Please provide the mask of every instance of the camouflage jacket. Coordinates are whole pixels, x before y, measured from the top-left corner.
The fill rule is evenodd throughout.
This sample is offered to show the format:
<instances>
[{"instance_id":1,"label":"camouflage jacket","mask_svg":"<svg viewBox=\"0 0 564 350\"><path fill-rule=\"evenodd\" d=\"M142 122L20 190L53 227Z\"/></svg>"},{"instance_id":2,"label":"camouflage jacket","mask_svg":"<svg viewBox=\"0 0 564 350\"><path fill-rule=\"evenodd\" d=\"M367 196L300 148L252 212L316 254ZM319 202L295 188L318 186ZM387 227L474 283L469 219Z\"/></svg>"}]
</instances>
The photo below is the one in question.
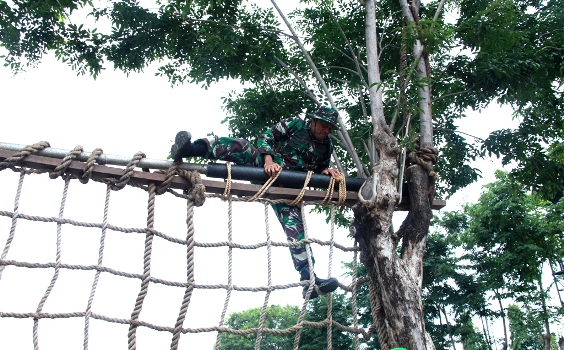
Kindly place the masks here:
<instances>
[{"instance_id":1,"label":"camouflage jacket","mask_svg":"<svg viewBox=\"0 0 564 350\"><path fill-rule=\"evenodd\" d=\"M328 168L333 150L333 144L329 137L322 141L317 140L310 132L310 127L311 119L305 121L298 117L286 119L279 122L259 137L257 144L258 149L261 154L270 154L275 162L281 165L283 169L303 171L311 170L318 173Z\"/></svg>"}]
</instances>

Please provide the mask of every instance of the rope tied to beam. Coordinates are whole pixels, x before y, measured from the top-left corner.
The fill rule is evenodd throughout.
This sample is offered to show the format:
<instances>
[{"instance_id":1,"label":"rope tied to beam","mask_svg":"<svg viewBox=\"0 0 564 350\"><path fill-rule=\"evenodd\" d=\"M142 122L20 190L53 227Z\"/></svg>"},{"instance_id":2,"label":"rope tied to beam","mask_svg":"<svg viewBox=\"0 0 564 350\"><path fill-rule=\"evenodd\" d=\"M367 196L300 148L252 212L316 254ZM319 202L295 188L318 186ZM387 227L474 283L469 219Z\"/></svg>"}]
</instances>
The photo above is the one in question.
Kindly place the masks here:
<instances>
[{"instance_id":1,"label":"rope tied to beam","mask_svg":"<svg viewBox=\"0 0 564 350\"><path fill-rule=\"evenodd\" d=\"M39 142L25 147L8 158L4 161L0 163L0 171L8 168L15 169L15 165L20 161L29 155L40 151L51 146L48 141L41 141Z\"/></svg>"},{"instance_id":2,"label":"rope tied to beam","mask_svg":"<svg viewBox=\"0 0 564 350\"><path fill-rule=\"evenodd\" d=\"M185 190L185 194L187 194L193 201L195 206L199 207L203 205L205 201L206 197L205 191L205 187L202 182L200 174L196 171L189 171L181 169L177 169L178 175L188 180L192 186L189 190Z\"/></svg>"},{"instance_id":3,"label":"rope tied to beam","mask_svg":"<svg viewBox=\"0 0 564 350\"><path fill-rule=\"evenodd\" d=\"M409 152L407 156L407 160L409 164L417 164L421 166L427 172L430 179L429 193L428 194L430 203L434 199L435 191L435 184L439 177L437 173L434 170L433 166L437 163L438 157L438 150L434 147L420 147L419 140L419 136L417 136L415 140L415 150Z\"/></svg>"},{"instance_id":4,"label":"rope tied to beam","mask_svg":"<svg viewBox=\"0 0 564 350\"><path fill-rule=\"evenodd\" d=\"M111 189L116 191L124 188L128 183L139 161L147 156L142 152L137 152L133 157L126 167L123 174L117 182L112 185Z\"/></svg>"},{"instance_id":5,"label":"rope tied to beam","mask_svg":"<svg viewBox=\"0 0 564 350\"><path fill-rule=\"evenodd\" d=\"M76 157L80 155L83 151L83 147L79 145L78 145L64 157L59 165L53 171L48 174L51 179L55 179L62 175L67 169L71 162L76 159Z\"/></svg>"},{"instance_id":6,"label":"rope tied to beam","mask_svg":"<svg viewBox=\"0 0 564 350\"><path fill-rule=\"evenodd\" d=\"M302 199L305 193L306 188L311 178L311 176L313 173L313 171L308 171L302 189L297 197L290 203L289 204L290 206L294 206L298 204Z\"/></svg>"},{"instance_id":7,"label":"rope tied to beam","mask_svg":"<svg viewBox=\"0 0 564 350\"><path fill-rule=\"evenodd\" d=\"M87 159L83 174L79 180L82 184L87 184L90 179L91 178L93 169L98 157L104 152L101 148L96 148Z\"/></svg>"},{"instance_id":8,"label":"rope tied to beam","mask_svg":"<svg viewBox=\"0 0 564 350\"><path fill-rule=\"evenodd\" d=\"M331 176L330 180L329 185L327 189L326 194L324 198L321 202L321 205L326 205L330 204L332 195L334 191L335 182L339 183L339 193L338 206L342 206L346 199L346 183L345 176L341 173L337 180Z\"/></svg>"},{"instance_id":9,"label":"rope tied to beam","mask_svg":"<svg viewBox=\"0 0 564 350\"><path fill-rule=\"evenodd\" d=\"M231 196L230 192L232 183L231 174L231 164L230 162L226 162L227 172L227 176L225 188L223 195L221 197L222 201L226 201Z\"/></svg>"},{"instance_id":10,"label":"rope tied to beam","mask_svg":"<svg viewBox=\"0 0 564 350\"><path fill-rule=\"evenodd\" d=\"M278 178L281 172L281 171L274 176L270 177L257 193L248 199L247 202L251 202L256 200L262 196Z\"/></svg>"}]
</instances>

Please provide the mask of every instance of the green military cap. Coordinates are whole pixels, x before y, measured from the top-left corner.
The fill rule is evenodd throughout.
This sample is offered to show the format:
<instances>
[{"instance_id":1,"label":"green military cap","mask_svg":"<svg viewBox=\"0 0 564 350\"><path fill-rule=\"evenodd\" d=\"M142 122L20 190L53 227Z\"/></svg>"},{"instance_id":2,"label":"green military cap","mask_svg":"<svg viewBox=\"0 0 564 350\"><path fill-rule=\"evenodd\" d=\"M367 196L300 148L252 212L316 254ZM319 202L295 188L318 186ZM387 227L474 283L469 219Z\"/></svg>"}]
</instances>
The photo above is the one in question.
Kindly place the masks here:
<instances>
[{"instance_id":1,"label":"green military cap","mask_svg":"<svg viewBox=\"0 0 564 350\"><path fill-rule=\"evenodd\" d=\"M309 117L319 119L327 122L331 124L335 129L339 129L338 118L338 113L336 109L326 106L321 106L316 112L307 114Z\"/></svg>"}]
</instances>

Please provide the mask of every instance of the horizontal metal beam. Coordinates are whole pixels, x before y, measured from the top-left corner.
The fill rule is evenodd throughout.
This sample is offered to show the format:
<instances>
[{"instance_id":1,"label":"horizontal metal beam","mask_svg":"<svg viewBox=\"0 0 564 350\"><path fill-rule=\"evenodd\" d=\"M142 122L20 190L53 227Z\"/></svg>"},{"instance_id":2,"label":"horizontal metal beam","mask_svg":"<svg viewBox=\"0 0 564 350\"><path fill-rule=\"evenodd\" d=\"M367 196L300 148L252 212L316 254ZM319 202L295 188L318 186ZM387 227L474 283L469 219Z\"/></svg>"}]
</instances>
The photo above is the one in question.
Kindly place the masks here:
<instances>
[{"instance_id":1,"label":"horizontal metal beam","mask_svg":"<svg viewBox=\"0 0 564 350\"><path fill-rule=\"evenodd\" d=\"M265 183L269 178L262 168L258 168L250 166L231 165L231 179ZM227 167L225 164L215 163L205 164L183 163L178 167L181 169L198 172L209 177L227 179ZM277 180L273 185L292 188L302 188L308 174L300 171L283 170ZM127 166L131 160L131 158L106 154L102 153L97 159L96 163L102 165L108 164L112 165ZM144 168L166 170L172 165L172 160L160 160L144 158L137 165L138 168ZM326 189L329 185L330 179L330 175L312 174L311 178L308 185L310 187ZM72 151L53 148L46 148L35 153L36 155L61 159L67 155ZM358 191L364 182L364 179L346 177L346 187L348 191ZM26 145L0 143L0 149L10 150L16 152L22 150ZM84 152L75 158L79 161L85 162L91 154L87 152Z\"/></svg>"},{"instance_id":2,"label":"horizontal metal beam","mask_svg":"<svg viewBox=\"0 0 564 350\"><path fill-rule=\"evenodd\" d=\"M306 173L295 171L283 170L274 185L282 186L287 188L270 187L265 197L272 198L295 198L298 192L294 188L302 188L306 177ZM59 164L53 159L62 159L72 151L53 148L46 148L33 154L39 158L35 159L32 154L22 161L23 165L34 166L48 170L52 170ZM231 168L231 179L236 180L244 180L263 184L269 178L261 168L246 166L233 166ZM197 171L205 176L226 179L227 175L227 168L225 164L206 164L182 163L178 168L191 171ZM103 164L126 166L130 163L131 158L106 154L101 154L97 159L98 166L97 170L112 177L120 177L122 172L117 169L105 168ZM360 188L365 179L346 177L347 200L346 204L350 206L358 201L356 193ZM136 167L143 168L166 170L173 164L171 160L158 160L143 158ZM0 142L0 162L26 147L26 145L4 143ZM330 179L328 175L312 174L308 187L321 188L327 188ZM159 183L164 180L164 175L136 172L135 178L139 178L137 182L143 184L153 181ZM232 193L236 195L248 196L257 192L260 186L252 185L237 184ZM213 193L222 193L225 187L225 182L216 183L204 181L206 187ZM323 198L325 192L307 190L303 200L319 200ZM184 179L180 178L171 183L171 188L188 188L189 184ZM409 198L404 196L395 210L408 210L409 204ZM431 209L442 209L446 204L445 200L432 200ZM76 162L70 163L86 162L91 153L83 152L75 158ZM85 164L75 164L70 167L78 176L83 171ZM334 192L333 198L338 200L338 193Z\"/></svg>"}]
</instances>

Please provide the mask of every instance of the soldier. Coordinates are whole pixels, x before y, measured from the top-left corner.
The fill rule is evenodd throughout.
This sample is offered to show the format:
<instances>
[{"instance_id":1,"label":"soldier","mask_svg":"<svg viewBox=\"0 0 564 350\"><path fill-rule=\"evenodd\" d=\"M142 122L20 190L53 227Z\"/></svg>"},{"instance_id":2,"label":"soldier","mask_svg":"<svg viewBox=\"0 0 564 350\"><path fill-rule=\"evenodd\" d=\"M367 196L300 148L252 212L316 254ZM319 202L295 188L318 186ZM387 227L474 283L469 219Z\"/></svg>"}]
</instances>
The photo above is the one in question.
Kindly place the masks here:
<instances>
[{"instance_id":1,"label":"soldier","mask_svg":"<svg viewBox=\"0 0 564 350\"><path fill-rule=\"evenodd\" d=\"M239 165L250 165L264 168L265 173L272 177L277 175L282 169L301 171L311 171L332 176L336 179L340 177L340 172L336 169L329 168L330 158L333 151L333 144L329 136L332 130L338 127L337 120L338 114L335 109L323 106L314 113L308 114L305 121L298 117L282 120L260 136L256 147L245 139L213 136L195 140L191 143L191 134L185 130L177 133L174 144L171 148L171 158L176 161L186 157L198 157L213 160L220 160L232 162ZM283 228L289 242L296 242L304 239L304 227L300 208L283 204L271 204ZM289 247L295 269L300 272L300 281L311 279L305 245L296 247ZM322 279L315 276L315 283L323 293L333 292L339 286L336 278ZM310 297L315 299L318 295L314 288ZM309 287L303 286L303 298Z\"/></svg>"}]
</instances>

